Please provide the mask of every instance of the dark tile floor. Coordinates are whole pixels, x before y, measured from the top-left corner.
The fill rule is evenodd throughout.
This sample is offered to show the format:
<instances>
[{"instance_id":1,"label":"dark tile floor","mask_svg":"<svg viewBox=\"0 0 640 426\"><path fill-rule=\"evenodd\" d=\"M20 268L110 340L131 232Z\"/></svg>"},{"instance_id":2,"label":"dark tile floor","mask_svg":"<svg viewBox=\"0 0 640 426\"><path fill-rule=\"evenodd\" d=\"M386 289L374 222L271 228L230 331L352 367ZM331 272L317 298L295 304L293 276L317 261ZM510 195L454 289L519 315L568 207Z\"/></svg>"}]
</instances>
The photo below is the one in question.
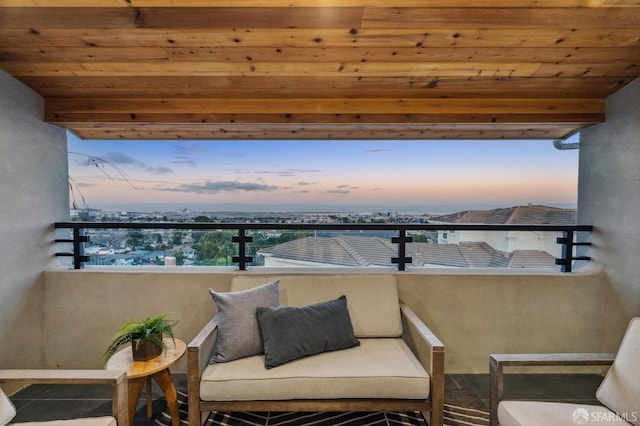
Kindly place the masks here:
<instances>
[{"instance_id":1,"label":"dark tile floor","mask_svg":"<svg viewBox=\"0 0 640 426\"><path fill-rule=\"evenodd\" d=\"M596 374L504 374L504 399L521 399L546 400L592 404L599 404L594 395L603 377ZM446 375L445 387L451 389L471 389L488 409L489 406L489 376L484 374L458 375Z\"/></svg>"},{"instance_id":2,"label":"dark tile floor","mask_svg":"<svg viewBox=\"0 0 640 426\"><path fill-rule=\"evenodd\" d=\"M112 407L111 400L111 388L107 385L32 385L9 397L17 409L17 415L13 421L17 423L22 422L47 420L110 415ZM146 418L146 394L144 388L141 393L134 419L135 426L150 426L155 424L155 420ZM161 390L156 383L152 381L153 413L155 417L167 407ZM173 374L173 379L177 390L187 390L186 374Z\"/></svg>"},{"instance_id":3,"label":"dark tile floor","mask_svg":"<svg viewBox=\"0 0 640 426\"><path fill-rule=\"evenodd\" d=\"M15 422L35 421L51 419L64 419L87 416L109 415L111 411L110 387L106 386L86 385L33 385L12 396L11 398L18 412ZM594 396L602 377L592 374L510 374L505 376L505 398L516 399L560 400L567 402L597 403ZM489 379L487 374L454 374L446 376L445 387L449 389L471 389L488 408ZM155 420L146 418L145 392L143 389L135 418L135 426L152 426ZM158 414L167 406L160 390L154 382L153 392L153 413ZM174 382L178 390L186 390L186 376L182 374L173 374Z\"/></svg>"}]
</instances>

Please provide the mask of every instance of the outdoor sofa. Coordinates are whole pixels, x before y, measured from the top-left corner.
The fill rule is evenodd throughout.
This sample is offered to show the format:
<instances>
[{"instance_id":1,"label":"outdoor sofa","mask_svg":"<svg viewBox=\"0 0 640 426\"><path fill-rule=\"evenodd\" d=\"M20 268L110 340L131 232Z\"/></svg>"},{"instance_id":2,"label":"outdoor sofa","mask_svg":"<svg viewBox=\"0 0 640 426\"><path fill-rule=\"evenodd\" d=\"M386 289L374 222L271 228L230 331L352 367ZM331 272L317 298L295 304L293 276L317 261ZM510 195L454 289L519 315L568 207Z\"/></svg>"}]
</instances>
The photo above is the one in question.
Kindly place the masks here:
<instances>
[{"instance_id":1,"label":"outdoor sofa","mask_svg":"<svg viewBox=\"0 0 640 426\"><path fill-rule=\"evenodd\" d=\"M188 378L189 422L191 426L201 425L209 411L419 411L434 426L442 425L444 386L444 345L405 303L399 300L395 276L376 274L336 274L261 276L248 274L234 278L228 294L215 294L220 298L254 292L274 282L279 286L278 304L289 308L265 308L268 314L290 311L302 312L310 306L321 306L345 299L355 338L359 344L350 348L319 353L284 362L270 369L265 366L282 349L286 353L291 345L273 346L280 336L270 333L263 321L259 324L266 352L229 361L209 363L212 353L217 353L216 341L221 312L204 327L188 346ZM302 327L300 320L286 330Z\"/></svg>"}]
</instances>

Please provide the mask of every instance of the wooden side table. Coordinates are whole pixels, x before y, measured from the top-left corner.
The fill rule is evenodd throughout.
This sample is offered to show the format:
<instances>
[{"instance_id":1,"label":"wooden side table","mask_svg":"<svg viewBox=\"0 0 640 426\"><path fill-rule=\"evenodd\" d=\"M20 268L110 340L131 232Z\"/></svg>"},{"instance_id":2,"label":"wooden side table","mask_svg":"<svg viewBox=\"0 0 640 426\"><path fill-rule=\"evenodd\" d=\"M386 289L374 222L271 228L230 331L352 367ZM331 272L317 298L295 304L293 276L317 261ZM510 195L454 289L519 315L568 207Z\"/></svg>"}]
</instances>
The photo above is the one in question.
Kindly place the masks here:
<instances>
[{"instance_id":1,"label":"wooden side table","mask_svg":"<svg viewBox=\"0 0 640 426\"><path fill-rule=\"evenodd\" d=\"M172 420L172 426L179 426L179 412L177 404L177 393L169 369L174 364L183 356L186 350L185 342L176 338L174 346L172 338L163 338L168 350L157 357L146 361L134 361L131 347L120 350L110 358L106 365L107 370L123 370L127 372L128 390L128 403L130 423L133 426L137 403L143 386L147 383L147 417L152 417L151 390L151 377L156 381L164 393Z\"/></svg>"}]
</instances>

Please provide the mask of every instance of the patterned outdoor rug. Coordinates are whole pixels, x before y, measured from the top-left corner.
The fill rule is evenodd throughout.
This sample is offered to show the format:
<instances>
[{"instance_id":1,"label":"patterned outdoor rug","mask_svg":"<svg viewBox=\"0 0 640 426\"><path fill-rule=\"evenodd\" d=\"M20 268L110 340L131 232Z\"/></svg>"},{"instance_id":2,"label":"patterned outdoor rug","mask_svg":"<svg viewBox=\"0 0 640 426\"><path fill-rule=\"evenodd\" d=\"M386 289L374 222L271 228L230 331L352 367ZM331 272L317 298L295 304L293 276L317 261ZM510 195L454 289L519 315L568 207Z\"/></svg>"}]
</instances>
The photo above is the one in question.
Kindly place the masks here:
<instances>
[{"instance_id":1,"label":"patterned outdoor rug","mask_svg":"<svg viewBox=\"0 0 640 426\"><path fill-rule=\"evenodd\" d=\"M460 389L456 390L445 390L444 413L444 424L448 426L489 426L489 413L484 405L472 390L465 389Z\"/></svg>"},{"instance_id":2,"label":"patterned outdoor rug","mask_svg":"<svg viewBox=\"0 0 640 426\"><path fill-rule=\"evenodd\" d=\"M205 426L302 426L306 425L323 426L385 426L408 425L427 426L419 412L315 412L311 413L301 412L291 412L287 413L275 412L212 412L206 422ZM482 403L471 390L451 390L445 392L445 426L488 426L488 414ZM186 392L178 391L178 399L181 421L181 425L187 425L187 409L188 405ZM159 426L171 426L171 421L168 411L164 410L156 420L155 424Z\"/></svg>"}]
</instances>

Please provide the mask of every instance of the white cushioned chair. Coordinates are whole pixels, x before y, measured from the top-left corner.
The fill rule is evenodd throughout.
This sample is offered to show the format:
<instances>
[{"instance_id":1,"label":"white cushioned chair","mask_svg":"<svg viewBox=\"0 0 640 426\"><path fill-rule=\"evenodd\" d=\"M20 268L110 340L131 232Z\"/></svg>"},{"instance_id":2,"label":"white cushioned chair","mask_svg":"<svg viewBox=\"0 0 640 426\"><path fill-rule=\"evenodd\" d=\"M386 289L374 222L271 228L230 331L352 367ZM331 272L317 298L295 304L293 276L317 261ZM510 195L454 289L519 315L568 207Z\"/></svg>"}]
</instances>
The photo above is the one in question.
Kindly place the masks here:
<instances>
[{"instance_id":1,"label":"white cushioned chair","mask_svg":"<svg viewBox=\"0 0 640 426\"><path fill-rule=\"evenodd\" d=\"M351 348L307 356L270 369L265 368L265 356L261 354L213 364L208 363L216 339L218 323L215 318L188 345L188 371L189 425L194 426L202 424L203 416L210 411L421 411L429 417L433 426L442 426L444 383L444 346L419 318L400 301L394 275L378 274L320 274L315 275L285 275L276 277L244 276L233 278L231 292L250 291L264 283L278 279L280 306L301 307L333 299L345 295L354 334L361 344Z\"/></svg>"},{"instance_id":2,"label":"white cushioned chair","mask_svg":"<svg viewBox=\"0 0 640 426\"><path fill-rule=\"evenodd\" d=\"M109 384L112 388L112 416L106 416L72 419L14 423L21 426L60 426L64 425L73 426L129 426L126 373L122 371L100 370L0 370L0 383L41 384ZM0 387L0 426L4 426L10 423L16 414L15 407Z\"/></svg>"},{"instance_id":3,"label":"white cushioned chair","mask_svg":"<svg viewBox=\"0 0 640 426\"><path fill-rule=\"evenodd\" d=\"M640 425L640 318L633 318L628 327L617 354L495 354L490 356L490 399L491 425L512 426L528 426L551 425L555 426L596 425ZM602 405L595 405L519 400L503 401L503 366L607 365L612 364L597 391L596 397Z\"/></svg>"}]
</instances>

